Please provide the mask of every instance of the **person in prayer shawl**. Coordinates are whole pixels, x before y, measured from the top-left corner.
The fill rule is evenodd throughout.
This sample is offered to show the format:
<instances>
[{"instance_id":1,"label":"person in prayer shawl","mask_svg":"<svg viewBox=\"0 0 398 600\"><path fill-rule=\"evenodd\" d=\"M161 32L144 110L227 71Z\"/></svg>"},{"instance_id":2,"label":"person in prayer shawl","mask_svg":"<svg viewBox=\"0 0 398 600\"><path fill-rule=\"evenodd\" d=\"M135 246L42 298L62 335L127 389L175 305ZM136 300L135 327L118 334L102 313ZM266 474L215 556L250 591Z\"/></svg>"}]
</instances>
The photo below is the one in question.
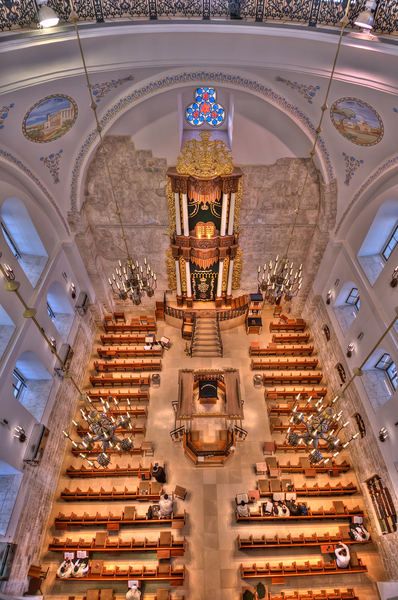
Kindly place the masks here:
<instances>
[{"instance_id":1,"label":"person in prayer shawl","mask_svg":"<svg viewBox=\"0 0 398 600\"><path fill-rule=\"evenodd\" d=\"M250 515L250 509L246 502L242 500L238 505L236 511L237 509L237 512L238 516L243 517L249 517Z\"/></svg>"},{"instance_id":2,"label":"person in prayer shawl","mask_svg":"<svg viewBox=\"0 0 398 600\"><path fill-rule=\"evenodd\" d=\"M126 594L126 600L140 600L141 598L141 593L139 589L138 589L135 584L133 587L129 588Z\"/></svg>"},{"instance_id":3,"label":"person in prayer shawl","mask_svg":"<svg viewBox=\"0 0 398 600\"><path fill-rule=\"evenodd\" d=\"M173 510L173 498L168 496L168 494L163 494L165 495L162 495L159 502L160 512L160 518L171 518L171 517Z\"/></svg>"}]
</instances>

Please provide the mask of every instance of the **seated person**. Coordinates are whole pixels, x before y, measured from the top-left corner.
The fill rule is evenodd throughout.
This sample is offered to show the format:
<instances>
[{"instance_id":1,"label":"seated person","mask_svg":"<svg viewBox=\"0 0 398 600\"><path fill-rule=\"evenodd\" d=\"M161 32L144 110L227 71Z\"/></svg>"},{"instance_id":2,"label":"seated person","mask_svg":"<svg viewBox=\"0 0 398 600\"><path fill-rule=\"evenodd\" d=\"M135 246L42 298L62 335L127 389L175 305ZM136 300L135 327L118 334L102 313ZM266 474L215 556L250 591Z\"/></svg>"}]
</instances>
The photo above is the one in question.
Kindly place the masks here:
<instances>
[{"instance_id":1,"label":"seated person","mask_svg":"<svg viewBox=\"0 0 398 600\"><path fill-rule=\"evenodd\" d=\"M275 516L290 516L290 511L288 507L283 502L279 501L278 503L275 503L274 512Z\"/></svg>"},{"instance_id":2,"label":"seated person","mask_svg":"<svg viewBox=\"0 0 398 600\"><path fill-rule=\"evenodd\" d=\"M129 588L126 594L126 600L140 600L141 596L141 592L140 591L136 586L137 585L134 585L130 588Z\"/></svg>"},{"instance_id":3,"label":"seated person","mask_svg":"<svg viewBox=\"0 0 398 600\"><path fill-rule=\"evenodd\" d=\"M332 558L336 560L336 564L338 568L346 568L349 566L350 558L350 554L348 546L344 543L340 543L335 550L334 555L331 554Z\"/></svg>"},{"instance_id":4,"label":"seated person","mask_svg":"<svg viewBox=\"0 0 398 600\"><path fill-rule=\"evenodd\" d=\"M171 518L171 517L173 510L173 497L169 497L168 494L165 494L160 497L159 505L160 511L160 518L167 518L167 519Z\"/></svg>"},{"instance_id":5,"label":"seated person","mask_svg":"<svg viewBox=\"0 0 398 600\"><path fill-rule=\"evenodd\" d=\"M245 517L249 517L250 515L250 509L246 502L242 500L240 503L241 504L238 504L236 509L238 516Z\"/></svg>"},{"instance_id":6,"label":"seated person","mask_svg":"<svg viewBox=\"0 0 398 600\"><path fill-rule=\"evenodd\" d=\"M166 483L166 476L164 468L155 463L155 464L152 470L152 475L157 482L162 483Z\"/></svg>"}]
</instances>

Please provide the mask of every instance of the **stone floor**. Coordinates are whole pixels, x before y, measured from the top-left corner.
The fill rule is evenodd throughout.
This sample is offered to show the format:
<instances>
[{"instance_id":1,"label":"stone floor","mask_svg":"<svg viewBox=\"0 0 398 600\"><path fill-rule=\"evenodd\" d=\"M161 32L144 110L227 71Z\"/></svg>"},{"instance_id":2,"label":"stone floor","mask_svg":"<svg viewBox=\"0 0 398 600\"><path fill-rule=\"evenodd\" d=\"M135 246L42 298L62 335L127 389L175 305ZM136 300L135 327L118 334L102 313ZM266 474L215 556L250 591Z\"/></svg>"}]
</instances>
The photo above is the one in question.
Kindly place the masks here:
<instances>
[{"instance_id":1,"label":"stone floor","mask_svg":"<svg viewBox=\"0 0 398 600\"><path fill-rule=\"evenodd\" d=\"M256 551L238 551L237 536L286 534L290 531L294 533L337 532L338 524L300 524L296 525L272 524L262 526L238 524L235 519L235 495L256 487L255 463L263 460L262 441L271 439L263 389L254 387L248 350L251 341L259 341L263 347L272 339L268 331L268 320L273 314L268 309L262 334L246 336L244 325L222 332L224 358L188 358L184 352L186 341L181 339L181 331L162 322L158 323L158 337L163 334L171 338L172 348L165 352L160 387L151 387L148 414L146 440L155 443L155 457L112 459L120 465L140 463L147 467L158 459L165 461L167 480L164 489L170 493L178 483L188 489L186 501L176 500L175 504L178 512L186 510L188 517L184 530L171 532L175 538L186 536L187 545L184 557L173 559L174 564L186 564L187 576L183 587L173 590L173 597L189 600L239 600L243 582L239 574L239 565L266 562L319 560L321 556L319 547ZM223 468L196 468L184 457L182 445L173 443L169 434L175 424L171 402L177 399L178 370L184 368L204 369L239 367L245 418L242 424L249 433L246 441L237 443L235 455ZM135 487L138 483L137 478L86 479L72 480L63 475L66 467L72 464L77 467L82 461L68 453L64 462L48 528L46 547L53 537L78 539L94 537L95 527L73 532L56 532L52 524L58 512L83 514L95 512L121 514L126 503L64 503L57 498L63 487L86 489ZM368 568L368 574L315 576L305 580L301 578L287 578L283 589L328 589L354 587L362 600L378 600L375 582L386 579L375 547L370 544L355 548ZM51 568L43 590L49 600L66 600L71 594L80 600L88 588L99 588L95 582L87 583L83 580L55 581L55 574L62 558L61 553L48 552L44 546L41 563L44 569ZM150 554L134 555L134 559L125 554L96 553L95 558L104 559L110 565L131 563L150 565L157 564L156 556ZM157 539L159 528L123 528L118 532L109 532L110 536ZM127 589L124 582L105 582L100 587L114 589L119 600L123 597ZM348 507L363 505L361 495L343 498ZM147 597L165 585L146 582L144 592ZM332 506L333 497L310 501L312 506ZM351 471L338 478L344 482L355 481L355 473ZM329 481L327 475L320 475L308 483ZM297 463L297 455L289 455L276 457ZM144 514L147 509L147 502L139 505L139 513ZM297 483L303 482L304 476L295 475L291 478ZM272 591L280 591L281 586L269 586ZM210 422L206 435L212 435ZM99 330L94 349L99 343ZM246 580L251 584L257 580Z\"/></svg>"}]
</instances>

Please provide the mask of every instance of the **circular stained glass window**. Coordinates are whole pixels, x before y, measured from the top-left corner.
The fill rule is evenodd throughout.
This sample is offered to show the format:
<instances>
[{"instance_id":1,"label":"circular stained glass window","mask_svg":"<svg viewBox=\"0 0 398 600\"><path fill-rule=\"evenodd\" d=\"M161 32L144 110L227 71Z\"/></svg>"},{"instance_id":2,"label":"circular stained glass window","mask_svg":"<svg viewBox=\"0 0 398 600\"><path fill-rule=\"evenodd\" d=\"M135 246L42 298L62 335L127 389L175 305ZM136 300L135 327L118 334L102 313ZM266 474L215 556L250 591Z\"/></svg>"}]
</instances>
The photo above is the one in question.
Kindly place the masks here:
<instances>
[{"instance_id":1,"label":"circular stained glass window","mask_svg":"<svg viewBox=\"0 0 398 600\"><path fill-rule=\"evenodd\" d=\"M216 103L216 93L215 89L207 87L200 87L195 92L195 101L188 106L186 110L186 118L189 124L195 127L200 127L204 122L213 127L218 127L224 122L226 114L224 108L220 103Z\"/></svg>"}]
</instances>

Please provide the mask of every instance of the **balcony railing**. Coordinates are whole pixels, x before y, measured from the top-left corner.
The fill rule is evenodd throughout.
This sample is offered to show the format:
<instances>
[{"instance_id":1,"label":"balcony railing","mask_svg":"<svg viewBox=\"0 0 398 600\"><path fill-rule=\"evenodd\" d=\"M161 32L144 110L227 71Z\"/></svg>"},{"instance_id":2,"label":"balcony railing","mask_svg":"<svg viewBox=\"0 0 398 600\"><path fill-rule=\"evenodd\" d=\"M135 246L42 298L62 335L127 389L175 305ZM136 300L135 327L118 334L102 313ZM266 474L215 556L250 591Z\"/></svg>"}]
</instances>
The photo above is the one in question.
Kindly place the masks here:
<instances>
[{"instance_id":1,"label":"balcony railing","mask_svg":"<svg viewBox=\"0 0 398 600\"><path fill-rule=\"evenodd\" d=\"M296 23L312 27L319 26L337 27L343 15L348 0L167 0L75 0L75 9L81 22L94 22L101 23L107 20L121 19L128 20L154 20L163 19L180 20L191 19L208 21L214 19L255 22ZM3 31L37 27L37 10L35 0L0 0L0 30ZM398 34L398 0L379 0L376 11L373 31L377 34ZM48 0L48 4L57 14L62 22L68 21L71 9L69 0ZM356 18L365 8L366 0L352 0L350 6L348 28L360 31L354 24Z\"/></svg>"}]
</instances>

